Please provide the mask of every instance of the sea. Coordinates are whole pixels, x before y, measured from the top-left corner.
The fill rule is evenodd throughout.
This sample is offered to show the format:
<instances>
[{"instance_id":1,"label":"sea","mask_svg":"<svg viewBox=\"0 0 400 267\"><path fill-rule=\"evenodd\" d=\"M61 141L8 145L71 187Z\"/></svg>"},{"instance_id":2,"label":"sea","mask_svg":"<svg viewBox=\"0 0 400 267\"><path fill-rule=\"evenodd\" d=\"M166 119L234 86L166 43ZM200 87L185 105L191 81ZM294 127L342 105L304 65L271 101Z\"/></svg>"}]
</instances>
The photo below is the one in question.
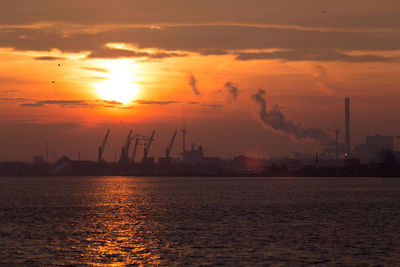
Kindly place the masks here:
<instances>
[{"instance_id":1,"label":"sea","mask_svg":"<svg viewBox=\"0 0 400 267\"><path fill-rule=\"evenodd\" d=\"M400 178L274 178L176 177L15 177L0 179L0 266L158 266L400 266Z\"/></svg>"}]
</instances>

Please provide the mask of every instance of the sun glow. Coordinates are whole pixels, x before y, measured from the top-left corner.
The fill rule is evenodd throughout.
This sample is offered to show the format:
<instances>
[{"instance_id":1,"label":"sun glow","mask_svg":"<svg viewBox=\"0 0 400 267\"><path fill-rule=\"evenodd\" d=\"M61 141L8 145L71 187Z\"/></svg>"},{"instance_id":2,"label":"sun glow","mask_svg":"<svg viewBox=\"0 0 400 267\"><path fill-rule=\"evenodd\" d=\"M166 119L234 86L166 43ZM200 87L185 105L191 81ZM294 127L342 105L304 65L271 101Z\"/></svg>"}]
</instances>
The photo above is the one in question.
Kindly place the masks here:
<instances>
[{"instance_id":1,"label":"sun glow","mask_svg":"<svg viewBox=\"0 0 400 267\"><path fill-rule=\"evenodd\" d=\"M134 62L130 61L122 60L113 60L100 65L103 67L109 72L104 74L106 80L102 82L95 84L95 88L97 89L97 92L103 100L112 101L117 101L121 103L126 104L134 100L139 92L139 87L137 83L139 79L136 74L137 72L137 66Z\"/></svg>"}]
</instances>

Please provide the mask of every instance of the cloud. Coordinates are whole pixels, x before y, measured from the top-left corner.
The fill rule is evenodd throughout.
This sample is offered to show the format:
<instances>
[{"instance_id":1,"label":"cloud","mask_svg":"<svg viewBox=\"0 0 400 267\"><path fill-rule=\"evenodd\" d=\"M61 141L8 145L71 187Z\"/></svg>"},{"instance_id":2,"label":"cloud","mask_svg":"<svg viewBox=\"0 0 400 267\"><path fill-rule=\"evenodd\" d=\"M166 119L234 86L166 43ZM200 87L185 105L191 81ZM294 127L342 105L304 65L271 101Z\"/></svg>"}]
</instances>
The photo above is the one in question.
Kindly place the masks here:
<instances>
[{"instance_id":1,"label":"cloud","mask_svg":"<svg viewBox=\"0 0 400 267\"><path fill-rule=\"evenodd\" d=\"M235 100L237 100L238 94L238 89L236 85L229 81L224 85L224 87L230 94L233 98Z\"/></svg>"},{"instance_id":2,"label":"cloud","mask_svg":"<svg viewBox=\"0 0 400 267\"><path fill-rule=\"evenodd\" d=\"M158 59L162 59L172 57L181 57L188 56L185 54L181 54L173 52L169 53L165 52L158 52L152 53L136 51L121 49L113 49L105 48L103 49L95 50L88 55L87 58L139 58Z\"/></svg>"},{"instance_id":3,"label":"cloud","mask_svg":"<svg viewBox=\"0 0 400 267\"><path fill-rule=\"evenodd\" d=\"M229 55L229 52L228 51L220 50L201 49L196 52L198 52L202 55L209 56L214 56Z\"/></svg>"},{"instance_id":4,"label":"cloud","mask_svg":"<svg viewBox=\"0 0 400 267\"><path fill-rule=\"evenodd\" d=\"M283 134L288 135L299 141L309 139L324 143L331 142L328 139L328 134L324 131L319 128L310 127L306 127L298 123L291 120L287 120L282 112L278 106L274 106L272 110L268 111L267 108L267 102L265 98L266 91L260 88L256 94L252 95L251 99L259 105L259 116L262 121L264 125L277 132Z\"/></svg>"},{"instance_id":5,"label":"cloud","mask_svg":"<svg viewBox=\"0 0 400 267\"><path fill-rule=\"evenodd\" d=\"M105 73L109 73L110 71L104 68L90 67L83 67L82 69L90 71L101 72Z\"/></svg>"},{"instance_id":6,"label":"cloud","mask_svg":"<svg viewBox=\"0 0 400 267\"><path fill-rule=\"evenodd\" d=\"M107 77L97 76L92 76L90 77L85 78L88 79L95 80L99 81L103 81L111 79Z\"/></svg>"},{"instance_id":7,"label":"cloud","mask_svg":"<svg viewBox=\"0 0 400 267\"><path fill-rule=\"evenodd\" d=\"M23 103L19 105L22 107L41 107L46 105L42 103L41 103Z\"/></svg>"},{"instance_id":8,"label":"cloud","mask_svg":"<svg viewBox=\"0 0 400 267\"><path fill-rule=\"evenodd\" d=\"M53 121L39 120L32 119L28 120L10 120L6 122L6 124L11 126L36 127L40 126L45 127L50 127L54 129L59 129L61 128L63 130L81 126L85 122L81 121L68 122L60 121Z\"/></svg>"},{"instance_id":9,"label":"cloud","mask_svg":"<svg viewBox=\"0 0 400 267\"><path fill-rule=\"evenodd\" d=\"M12 94L20 92L19 90L13 89L10 89L6 90L1 90L2 93L7 94Z\"/></svg>"},{"instance_id":10,"label":"cloud","mask_svg":"<svg viewBox=\"0 0 400 267\"><path fill-rule=\"evenodd\" d=\"M162 101L146 100L137 100L134 102L144 105L165 105L181 103L180 101Z\"/></svg>"},{"instance_id":11,"label":"cloud","mask_svg":"<svg viewBox=\"0 0 400 267\"><path fill-rule=\"evenodd\" d=\"M111 105L122 105L123 103L117 101L111 100L99 100L96 102L101 102Z\"/></svg>"},{"instance_id":12,"label":"cloud","mask_svg":"<svg viewBox=\"0 0 400 267\"><path fill-rule=\"evenodd\" d=\"M193 74L191 73L189 73L188 80L189 84L193 91L196 95L200 95L200 93L197 86L197 81Z\"/></svg>"},{"instance_id":13,"label":"cloud","mask_svg":"<svg viewBox=\"0 0 400 267\"><path fill-rule=\"evenodd\" d=\"M210 104L192 101L186 102L172 100L168 101L150 100L135 100L134 102L139 104L142 105L160 105L165 106L163 105L177 104L181 104L198 105L204 107L219 108L224 107L223 105L215 104Z\"/></svg>"},{"instance_id":14,"label":"cloud","mask_svg":"<svg viewBox=\"0 0 400 267\"><path fill-rule=\"evenodd\" d=\"M35 60L44 61L51 61L60 60L64 60L67 58L61 57L57 57L47 56L43 56L41 57L34 57Z\"/></svg>"},{"instance_id":15,"label":"cloud","mask_svg":"<svg viewBox=\"0 0 400 267\"><path fill-rule=\"evenodd\" d=\"M30 99L18 97L0 97L0 104L11 105L20 104L18 103L30 101L32 100Z\"/></svg>"},{"instance_id":16,"label":"cloud","mask_svg":"<svg viewBox=\"0 0 400 267\"><path fill-rule=\"evenodd\" d=\"M313 68L313 74L315 78L314 80L314 84L316 85L319 90L329 95L333 95L335 91L332 87L333 87L331 83L329 81L329 77L327 69L320 65L314 65Z\"/></svg>"},{"instance_id":17,"label":"cloud","mask_svg":"<svg viewBox=\"0 0 400 267\"><path fill-rule=\"evenodd\" d=\"M214 108L223 108L224 106L225 105L215 104L202 104L199 106Z\"/></svg>"},{"instance_id":18,"label":"cloud","mask_svg":"<svg viewBox=\"0 0 400 267\"><path fill-rule=\"evenodd\" d=\"M131 105L125 105L121 102L110 100L47 100L33 101L32 99L22 98L0 98L0 102L19 104L20 107L36 107L57 106L63 108L110 108L127 109L131 109L135 107ZM186 102L174 100L163 101L161 100L135 100L131 103L136 103L140 105L148 105L165 106L175 104L181 104L198 105L200 106L218 108L223 107L223 105L219 105L190 101Z\"/></svg>"},{"instance_id":19,"label":"cloud","mask_svg":"<svg viewBox=\"0 0 400 267\"><path fill-rule=\"evenodd\" d=\"M236 54L236 59L241 61L254 60L273 60L277 59L291 61L334 61L354 63L377 62L390 62L397 61L397 58L380 56L378 55L371 55L367 54L363 55L350 55L329 50L319 51L292 50L292 51L263 52L242 52Z\"/></svg>"},{"instance_id":20,"label":"cloud","mask_svg":"<svg viewBox=\"0 0 400 267\"><path fill-rule=\"evenodd\" d=\"M28 98L16 97L2 97L1 99L0 97L0 101L3 102L16 103L26 101L30 101L32 100Z\"/></svg>"},{"instance_id":21,"label":"cloud","mask_svg":"<svg viewBox=\"0 0 400 267\"><path fill-rule=\"evenodd\" d=\"M327 78L328 74L327 69L320 65L314 65L314 68L313 66L315 73L315 75L319 78L323 79L324 81Z\"/></svg>"},{"instance_id":22,"label":"cloud","mask_svg":"<svg viewBox=\"0 0 400 267\"><path fill-rule=\"evenodd\" d=\"M41 101L37 102L37 104L50 105L58 105L62 107L69 107L84 106L88 106L89 104L84 100L44 100L46 101Z\"/></svg>"},{"instance_id":23,"label":"cloud","mask_svg":"<svg viewBox=\"0 0 400 267\"><path fill-rule=\"evenodd\" d=\"M43 101L39 101L28 103L23 103L19 105L22 107L42 107L54 105L54 106L58 106L64 108L97 108L101 107L110 108L115 108L115 107L119 108L122 104L122 103L116 101L98 100L93 101L85 100L41 100Z\"/></svg>"},{"instance_id":24,"label":"cloud","mask_svg":"<svg viewBox=\"0 0 400 267\"><path fill-rule=\"evenodd\" d=\"M400 36L397 31L359 31L308 29L284 28L277 26L271 26L259 27L255 25L196 25L166 26L159 30L144 26L127 26L123 27L118 25L113 28L105 28L101 30L94 26L92 31L80 28L63 29L56 26L52 26L34 28L30 27L0 27L0 47L6 47L21 51L39 51L46 52L52 49L58 49L63 52L70 53L87 53L89 58L113 58L126 57L152 59L162 59L170 57L182 57L189 53L224 55L230 54L241 60L279 59L293 61L309 60L314 61L373 62L390 62L398 59L386 56L386 51L398 51L400 46ZM107 43L122 43L136 47L139 51L106 48ZM153 49L160 52L150 53L143 49ZM29 36L29 39L21 39L17 36ZM364 51L375 51L370 54ZM278 50L272 52L267 50Z\"/></svg>"},{"instance_id":25,"label":"cloud","mask_svg":"<svg viewBox=\"0 0 400 267\"><path fill-rule=\"evenodd\" d=\"M89 58L120 58L139 57L143 57L147 56L147 53L138 53L133 51L120 49L111 49L103 48L105 49L101 49L93 51L86 57Z\"/></svg>"},{"instance_id":26,"label":"cloud","mask_svg":"<svg viewBox=\"0 0 400 267\"><path fill-rule=\"evenodd\" d=\"M195 3L185 0L150 0L146 1L138 0L115 0L111 2L106 0L86 1L67 1L37 0L33 1L19 0L3 0L1 5L5 8L0 9L0 25L13 25L36 24L43 22L51 22L63 24L93 25L98 24L102 25L117 24L128 25L137 24L156 25L151 28L156 30L158 25L176 23L209 23L210 21L218 23L231 23L277 25L293 25L304 26L372 29L370 28L389 27L394 28L400 26L398 18L398 0L369 1L367 5L364 0L339 0L333 1L309 0L305 5L299 5L297 0L268 1L262 0L236 0L233 5L231 0L204 0ZM327 10L326 14L322 14L321 10ZM177 8L182 11L177 13Z\"/></svg>"}]
</instances>

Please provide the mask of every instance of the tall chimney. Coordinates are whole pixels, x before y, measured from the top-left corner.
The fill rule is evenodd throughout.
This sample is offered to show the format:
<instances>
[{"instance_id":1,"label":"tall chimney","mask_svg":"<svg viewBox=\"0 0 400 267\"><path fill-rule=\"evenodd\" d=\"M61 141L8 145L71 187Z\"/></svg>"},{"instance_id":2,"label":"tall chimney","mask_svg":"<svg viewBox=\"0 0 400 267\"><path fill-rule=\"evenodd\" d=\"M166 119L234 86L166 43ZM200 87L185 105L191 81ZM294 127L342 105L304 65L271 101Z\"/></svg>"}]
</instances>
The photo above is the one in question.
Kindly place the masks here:
<instances>
[{"instance_id":1,"label":"tall chimney","mask_svg":"<svg viewBox=\"0 0 400 267\"><path fill-rule=\"evenodd\" d=\"M345 98L345 153L349 155L351 153L350 134L350 100L349 98Z\"/></svg>"}]
</instances>

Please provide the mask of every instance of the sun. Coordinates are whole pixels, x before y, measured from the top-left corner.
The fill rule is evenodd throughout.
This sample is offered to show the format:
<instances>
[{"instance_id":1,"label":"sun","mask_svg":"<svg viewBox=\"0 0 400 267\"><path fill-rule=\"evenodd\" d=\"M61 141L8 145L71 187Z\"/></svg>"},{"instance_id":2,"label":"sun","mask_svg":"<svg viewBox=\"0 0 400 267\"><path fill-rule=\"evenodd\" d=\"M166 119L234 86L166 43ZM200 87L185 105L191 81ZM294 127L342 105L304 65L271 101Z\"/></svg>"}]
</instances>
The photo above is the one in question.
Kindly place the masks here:
<instances>
[{"instance_id":1,"label":"sun","mask_svg":"<svg viewBox=\"0 0 400 267\"><path fill-rule=\"evenodd\" d=\"M137 84L131 82L124 79L116 78L111 78L111 79L96 85L98 94L100 95L103 100L116 101L121 103L126 104L134 100L139 92Z\"/></svg>"},{"instance_id":2,"label":"sun","mask_svg":"<svg viewBox=\"0 0 400 267\"><path fill-rule=\"evenodd\" d=\"M136 99L137 95L139 92L139 87L137 83L138 79L136 75L137 71L136 68L137 66L130 61L120 60L114 60L105 64L100 64L109 72L104 75L106 79L105 81L95 84L97 92L103 100L112 101L116 101L121 103L126 104Z\"/></svg>"}]
</instances>

